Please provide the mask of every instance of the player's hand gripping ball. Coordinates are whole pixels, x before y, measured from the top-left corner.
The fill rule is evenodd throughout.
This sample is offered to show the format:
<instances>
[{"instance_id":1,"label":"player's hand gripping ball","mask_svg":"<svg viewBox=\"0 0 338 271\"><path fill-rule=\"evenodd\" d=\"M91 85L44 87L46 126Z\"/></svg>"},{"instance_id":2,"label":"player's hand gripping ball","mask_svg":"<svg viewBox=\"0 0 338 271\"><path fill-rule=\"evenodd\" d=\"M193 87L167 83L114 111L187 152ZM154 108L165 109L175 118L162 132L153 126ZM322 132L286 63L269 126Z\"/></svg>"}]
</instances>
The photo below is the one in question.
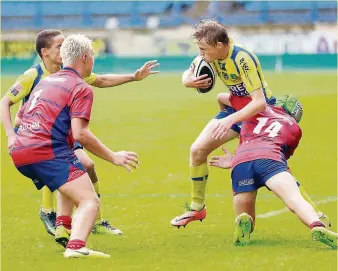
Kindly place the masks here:
<instances>
[{"instance_id":1,"label":"player's hand gripping ball","mask_svg":"<svg viewBox=\"0 0 338 271\"><path fill-rule=\"evenodd\" d=\"M206 93L213 89L216 79L216 74L212 66L212 64L207 63L201 56L197 56L194 60L192 64L193 67L194 65L194 73L195 77L198 77L202 75L207 74L210 79L211 83L209 87L207 88L197 88L197 91L200 93Z\"/></svg>"}]
</instances>

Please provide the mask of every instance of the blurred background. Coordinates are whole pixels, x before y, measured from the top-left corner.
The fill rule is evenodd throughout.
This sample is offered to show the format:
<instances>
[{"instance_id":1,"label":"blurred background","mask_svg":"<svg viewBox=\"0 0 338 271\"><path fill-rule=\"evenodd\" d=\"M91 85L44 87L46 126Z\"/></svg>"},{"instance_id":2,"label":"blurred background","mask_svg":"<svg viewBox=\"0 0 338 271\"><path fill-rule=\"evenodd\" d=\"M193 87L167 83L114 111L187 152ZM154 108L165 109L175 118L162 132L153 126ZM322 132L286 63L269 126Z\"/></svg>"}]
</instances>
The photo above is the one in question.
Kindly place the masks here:
<instances>
[{"instance_id":1,"label":"blurred background","mask_svg":"<svg viewBox=\"0 0 338 271\"><path fill-rule=\"evenodd\" d=\"M264 69L280 71L284 69L335 69L337 65L337 1L173 1L1 1L1 25L2 35L1 46L3 73L8 74L23 72L32 62L37 62L34 43L36 35L41 29L62 29L65 35L76 32L85 33L94 40L97 57L95 72L121 72L134 70L147 58L157 58L161 63L161 71L183 71L198 52L190 36L193 25L199 20L205 18L216 18L227 27L229 33L236 42L243 44L259 55ZM18 64L22 64L22 68L18 68Z\"/></svg>"}]
</instances>

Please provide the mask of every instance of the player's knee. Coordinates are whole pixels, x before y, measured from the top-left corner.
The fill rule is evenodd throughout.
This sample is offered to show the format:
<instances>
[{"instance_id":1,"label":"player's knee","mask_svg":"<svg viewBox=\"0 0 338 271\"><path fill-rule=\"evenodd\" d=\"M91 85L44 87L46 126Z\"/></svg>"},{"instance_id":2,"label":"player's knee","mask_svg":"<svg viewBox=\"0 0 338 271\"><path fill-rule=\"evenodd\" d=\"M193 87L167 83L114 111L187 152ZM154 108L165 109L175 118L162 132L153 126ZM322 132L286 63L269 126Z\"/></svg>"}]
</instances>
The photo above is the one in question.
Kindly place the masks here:
<instances>
[{"instance_id":1,"label":"player's knee","mask_svg":"<svg viewBox=\"0 0 338 271\"><path fill-rule=\"evenodd\" d=\"M83 160L85 161L81 161L83 165L87 171L88 173L89 171L89 173L94 171L95 167L95 165L93 161L88 157L85 159Z\"/></svg>"},{"instance_id":2,"label":"player's knee","mask_svg":"<svg viewBox=\"0 0 338 271\"><path fill-rule=\"evenodd\" d=\"M87 208L96 213L99 210L100 206L100 201L97 195L95 193L92 197L86 200L86 204Z\"/></svg>"},{"instance_id":3,"label":"player's knee","mask_svg":"<svg viewBox=\"0 0 338 271\"><path fill-rule=\"evenodd\" d=\"M190 154L192 159L195 160L203 160L207 159L208 153L209 150L205 147L203 145L197 144L193 144L190 149Z\"/></svg>"}]
</instances>

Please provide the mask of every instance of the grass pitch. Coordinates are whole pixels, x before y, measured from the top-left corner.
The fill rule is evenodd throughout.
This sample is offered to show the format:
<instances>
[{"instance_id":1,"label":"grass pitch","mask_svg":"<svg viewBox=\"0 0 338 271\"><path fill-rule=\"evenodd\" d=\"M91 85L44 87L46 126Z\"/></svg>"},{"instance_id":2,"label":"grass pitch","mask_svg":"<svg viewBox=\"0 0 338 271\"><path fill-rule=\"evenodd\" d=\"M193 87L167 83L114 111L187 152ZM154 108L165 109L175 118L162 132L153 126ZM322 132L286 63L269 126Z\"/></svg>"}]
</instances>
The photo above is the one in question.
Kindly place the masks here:
<instances>
[{"instance_id":1,"label":"grass pitch","mask_svg":"<svg viewBox=\"0 0 338 271\"><path fill-rule=\"evenodd\" d=\"M251 245L247 247L234 247L232 243L234 219L229 171L211 168L207 191L207 219L202 223L198 221L178 230L169 225L169 220L182 212L184 203L190 201L189 160L189 147L206 124L218 111L215 96L225 88L218 82L215 89L209 94L198 94L194 89L185 89L180 82L180 74L158 74L144 81L107 89L95 89L95 99L91 124L91 130L108 146L114 150L133 150L139 154L141 166L130 175L125 170L93 157L101 183L101 199L104 217L124 232L124 236L90 236L88 246L113 255L110 260L67 260L62 257L62 250L45 231L38 215L42 195L34 187L31 181L23 177L14 167L6 149L7 143L2 129L1 154L2 161L1 210L1 241L2 270L186 270L337 270L337 252L311 240L311 233L291 212L284 212L269 218L258 218ZM298 148L289 163L293 173L300 181L314 201L324 202L318 205L321 210L329 215L333 223L333 230L337 232L337 116L336 75L332 73L308 73L286 72L280 74L266 73L266 78L275 95L290 93L299 96L304 106L304 117L300 124L303 130L303 137ZM270 192L261 188L257 202L257 213L261 214L285 208L282 202ZM2 81L2 96L14 81L14 77L5 77ZM227 146L233 150L238 143L234 141ZM221 153L218 149L215 154Z\"/></svg>"}]
</instances>

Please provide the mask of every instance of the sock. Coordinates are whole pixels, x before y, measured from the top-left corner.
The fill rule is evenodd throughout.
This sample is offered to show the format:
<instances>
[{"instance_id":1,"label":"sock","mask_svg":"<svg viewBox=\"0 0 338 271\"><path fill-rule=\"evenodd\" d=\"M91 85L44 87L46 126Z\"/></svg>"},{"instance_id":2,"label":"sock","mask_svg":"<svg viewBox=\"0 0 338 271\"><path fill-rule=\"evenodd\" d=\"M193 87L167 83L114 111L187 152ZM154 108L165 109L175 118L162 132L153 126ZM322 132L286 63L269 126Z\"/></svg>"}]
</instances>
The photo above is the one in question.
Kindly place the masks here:
<instances>
[{"instance_id":1,"label":"sock","mask_svg":"<svg viewBox=\"0 0 338 271\"><path fill-rule=\"evenodd\" d=\"M56 226L58 226L63 225L66 229L71 230L71 228L72 218L68 216L58 216L56 219Z\"/></svg>"},{"instance_id":2,"label":"sock","mask_svg":"<svg viewBox=\"0 0 338 271\"><path fill-rule=\"evenodd\" d=\"M316 221L314 222L309 226L311 230L312 229L315 227L322 227L326 228L326 226L320 221Z\"/></svg>"},{"instance_id":3,"label":"sock","mask_svg":"<svg viewBox=\"0 0 338 271\"><path fill-rule=\"evenodd\" d=\"M195 167L190 167L190 174L192 182L192 201L190 207L194 210L198 211L203 209L202 208L204 207L205 191L207 181L208 177L208 167L206 163Z\"/></svg>"},{"instance_id":4,"label":"sock","mask_svg":"<svg viewBox=\"0 0 338 271\"><path fill-rule=\"evenodd\" d=\"M66 248L69 249L75 250L80 249L86 246L86 242L78 239L73 239L75 240L70 240L68 243Z\"/></svg>"},{"instance_id":5,"label":"sock","mask_svg":"<svg viewBox=\"0 0 338 271\"><path fill-rule=\"evenodd\" d=\"M316 206L309 196L304 189L303 186L302 187L298 181L296 181L298 186L299 186L299 189L301 194L306 201L314 208L317 213L321 211L316 207Z\"/></svg>"},{"instance_id":6,"label":"sock","mask_svg":"<svg viewBox=\"0 0 338 271\"><path fill-rule=\"evenodd\" d=\"M93 186L96 193L99 198L100 198L100 184L98 180L97 182L93 183ZM98 223L102 221L102 216L101 203L97 214L96 221L95 223Z\"/></svg>"},{"instance_id":7,"label":"sock","mask_svg":"<svg viewBox=\"0 0 338 271\"><path fill-rule=\"evenodd\" d=\"M42 211L45 213L49 213L53 211L54 211L54 196L53 194L47 186L44 186L42 189L43 203L42 207Z\"/></svg>"}]
</instances>

